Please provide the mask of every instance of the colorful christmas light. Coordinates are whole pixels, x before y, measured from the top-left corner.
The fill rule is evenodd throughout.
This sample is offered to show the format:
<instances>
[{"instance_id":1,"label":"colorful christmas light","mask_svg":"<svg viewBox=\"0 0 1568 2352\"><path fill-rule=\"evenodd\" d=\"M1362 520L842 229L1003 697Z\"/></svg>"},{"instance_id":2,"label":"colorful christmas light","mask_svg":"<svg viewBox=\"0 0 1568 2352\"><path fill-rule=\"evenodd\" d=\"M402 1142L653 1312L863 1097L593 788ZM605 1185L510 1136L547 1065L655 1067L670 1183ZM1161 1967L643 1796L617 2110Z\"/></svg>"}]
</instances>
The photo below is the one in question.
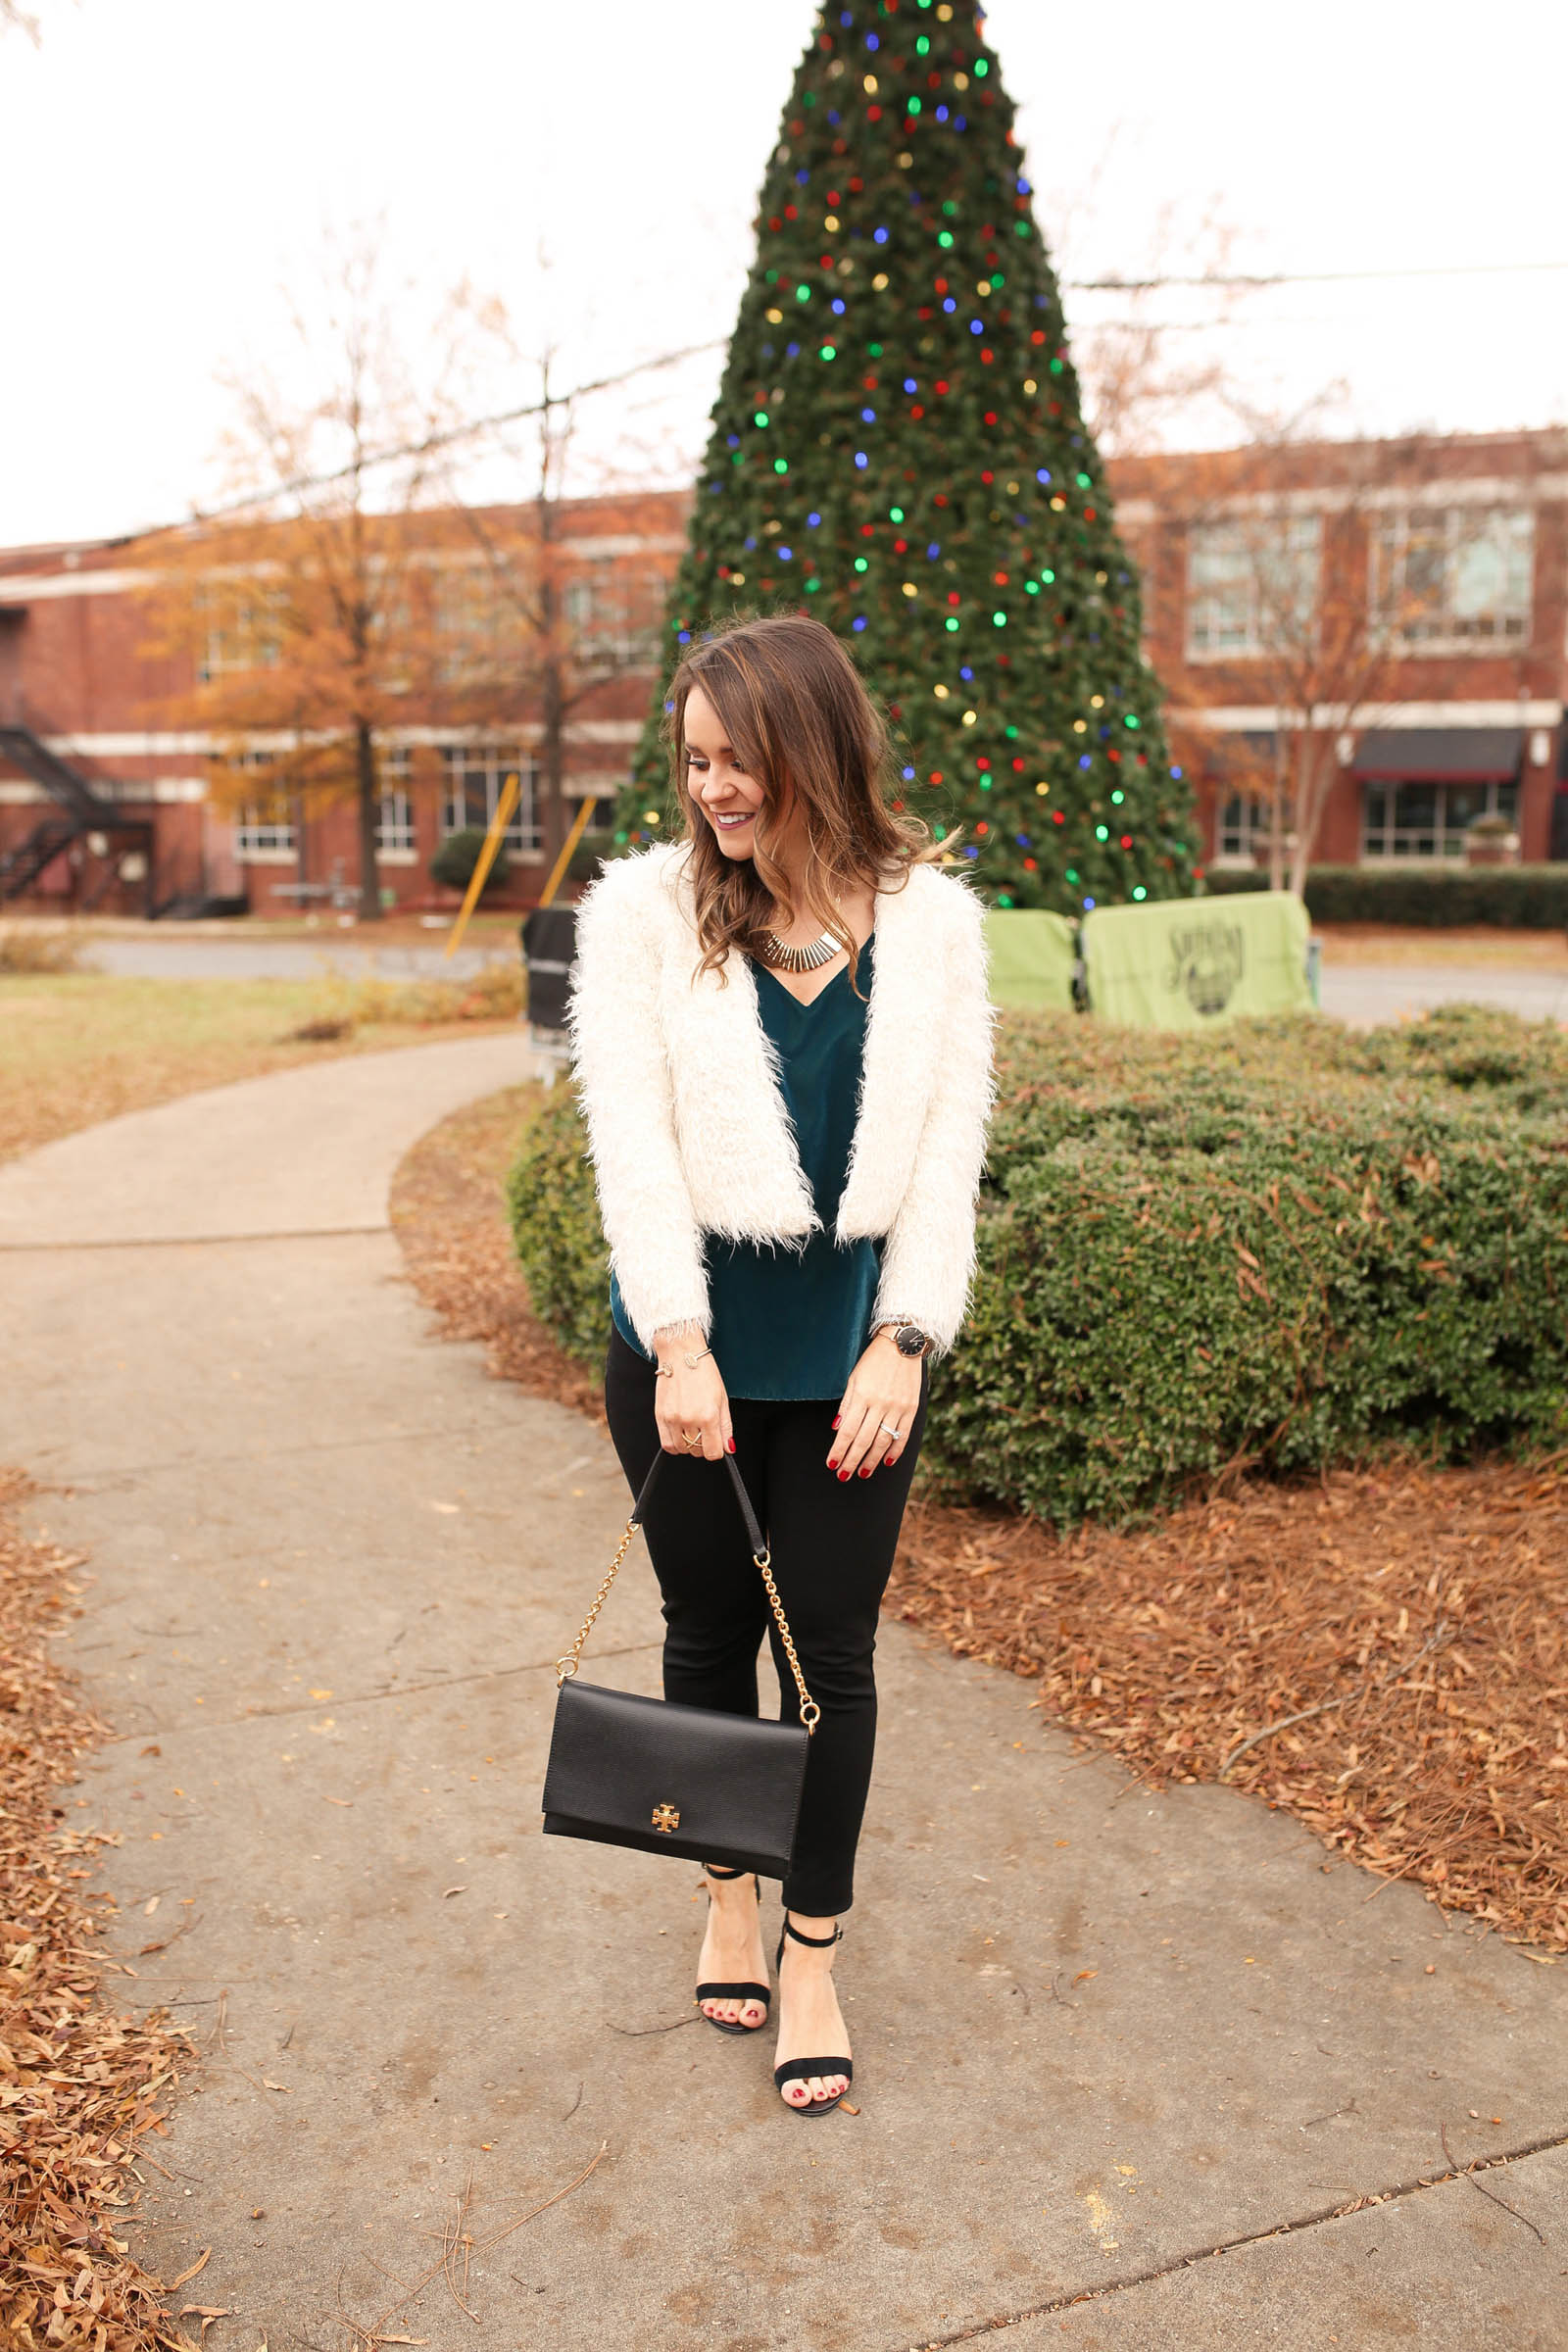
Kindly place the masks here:
<instances>
[{"instance_id":1,"label":"colorful christmas light","mask_svg":"<svg viewBox=\"0 0 1568 2352\"><path fill-rule=\"evenodd\" d=\"M1175 895L1192 889L1189 784L1164 754L1156 686L1141 661L1138 582L1115 534L1104 477L1082 416L1056 285L1036 227L1007 97L972 0L857 0L823 9L797 76L760 200L758 252L730 348L668 626L669 658L732 612L808 609L839 631L897 722L901 780L941 840L962 828L959 853L993 904L1064 908ZM671 828L662 755L652 720L616 822L620 843L655 839ZM779 349L771 338L789 307L818 319L817 338ZM764 581L746 574L745 555L774 542ZM948 691L961 646L962 700Z\"/></svg>"}]
</instances>

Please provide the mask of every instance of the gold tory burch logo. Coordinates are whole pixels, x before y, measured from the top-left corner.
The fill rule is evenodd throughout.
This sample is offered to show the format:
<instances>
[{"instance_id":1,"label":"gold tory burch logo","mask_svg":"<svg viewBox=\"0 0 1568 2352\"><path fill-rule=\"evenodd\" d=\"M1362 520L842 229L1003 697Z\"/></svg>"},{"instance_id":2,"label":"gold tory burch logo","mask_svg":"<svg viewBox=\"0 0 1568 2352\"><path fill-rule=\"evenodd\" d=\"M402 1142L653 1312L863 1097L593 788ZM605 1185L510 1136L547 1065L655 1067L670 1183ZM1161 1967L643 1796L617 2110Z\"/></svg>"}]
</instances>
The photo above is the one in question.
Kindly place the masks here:
<instances>
[{"instance_id":1,"label":"gold tory burch logo","mask_svg":"<svg viewBox=\"0 0 1568 2352\"><path fill-rule=\"evenodd\" d=\"M680 1821L680 1812L668 1803L662 1803L653 1810L652 1820L655 1830L664 1834L671 1834L678 1829Z\"/></svg>"}]
</instances>

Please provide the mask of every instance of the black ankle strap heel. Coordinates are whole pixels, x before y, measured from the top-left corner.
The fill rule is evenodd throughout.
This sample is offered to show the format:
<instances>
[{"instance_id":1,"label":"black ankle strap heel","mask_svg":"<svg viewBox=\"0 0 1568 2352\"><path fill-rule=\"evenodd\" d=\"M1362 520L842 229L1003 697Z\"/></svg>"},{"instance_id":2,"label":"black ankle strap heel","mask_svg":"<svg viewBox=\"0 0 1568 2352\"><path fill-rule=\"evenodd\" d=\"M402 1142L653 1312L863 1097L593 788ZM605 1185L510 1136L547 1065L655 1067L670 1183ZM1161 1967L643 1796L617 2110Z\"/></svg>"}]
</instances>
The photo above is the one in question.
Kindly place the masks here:
<instances>
[{"instance_id":1,"label":"black ankle strap heel","mask_svg":"<svg viewBox=\"0 0 1568 2352\"><path fill-rule=\"evenodd\" d=\"M753 2001L762 2006L765 2012L770 2008L771 1990L769 1986L750 1982L736 1983L701 1983L696 1986L695 1999L698 2004L710 1999L729 1999ZM700 2009L703 2020L719 2032L732 2035L747 2035L760 2032L767 2022L766 2015L756 2027L710 2017ZM708 1877L720 1882L738 1881L751 1874L741 1869L731 1869L719 1866L705 1866ZM760 1897L760 1880L756 1880L759 1901Z\"/></svg>"},{"instance_id":2,"label":"black ankle strap heel","mask_svg":"<svg viewBox=\"0 0 1568 2352\"><path fill-rule=\"evenodd\" d=\"M842 2075L848 2086L854 2081L853 2061L847 2057L832 2056L790 2061L777 2067L774 2073L775 2084L781 2094L788 2082ZM843 1924L836 1924L832 1935L822 1938L810 1937L795 1927L786 1913L774 1965L781 1966L786 1938L813 1949L830 1949L844 1939ZM782 2102L790 2112L808 2118L826 2114L839 2106L845 2094L841 2092L830 2100L812 2100L800 2107L789 2101Z\"/></svg>"}]
</instances>

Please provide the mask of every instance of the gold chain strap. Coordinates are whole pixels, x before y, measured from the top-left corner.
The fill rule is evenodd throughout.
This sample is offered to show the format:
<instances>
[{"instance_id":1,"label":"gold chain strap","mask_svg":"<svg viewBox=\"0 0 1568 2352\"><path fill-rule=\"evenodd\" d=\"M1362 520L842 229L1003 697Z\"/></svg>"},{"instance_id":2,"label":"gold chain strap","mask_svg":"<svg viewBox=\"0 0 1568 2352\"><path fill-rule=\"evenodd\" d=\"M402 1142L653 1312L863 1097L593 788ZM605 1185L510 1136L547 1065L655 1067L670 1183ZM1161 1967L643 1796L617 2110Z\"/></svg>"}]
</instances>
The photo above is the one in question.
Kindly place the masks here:
<instances>
[{"instance_id":1,"label":"gold chain strap","mask_svg":"<svg viewBox=\"0 0 1568 2352\"><path fill-rule=\"evenodd\" d=\"M821 1712L807 1689L790 1629L772 1573L770 1547L752 1554L760 1571L798 1692L800 1703L800 1718L809 1734L814 1731ZM610 1592L638 1524L634 1518L628 1522L613 1560L589 1608L583 1625L570 1650L556 1661L556 1677L558 1689L576 1675L584 1645Z\"/></svg>"}]
</instances>

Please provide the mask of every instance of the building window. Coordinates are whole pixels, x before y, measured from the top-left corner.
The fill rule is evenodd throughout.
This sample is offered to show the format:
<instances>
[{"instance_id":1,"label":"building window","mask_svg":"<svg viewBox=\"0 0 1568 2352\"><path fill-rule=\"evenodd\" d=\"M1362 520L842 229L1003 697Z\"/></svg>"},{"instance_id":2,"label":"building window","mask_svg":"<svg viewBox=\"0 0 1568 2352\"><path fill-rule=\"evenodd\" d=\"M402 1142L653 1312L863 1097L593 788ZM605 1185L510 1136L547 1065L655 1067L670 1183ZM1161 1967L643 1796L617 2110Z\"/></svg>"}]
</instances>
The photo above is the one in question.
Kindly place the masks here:
<instances>
[{"instance_id":1,"label":"building window","mask_svg":"<svg viewBox=\"0 0 1568 2352\"><path fill-rule=\"evenodd\" d=\"M1266 860L1270 851L1273 821L1272 808L1267 801L1248 795L1235 795L1219 807L1215 829L1215 857L1229 860L1250 860L1254 863Z\"/></svg>"},{"instance_id":2,"label":"building window","mask_svg":"<svg viewBox=\"0 0 1568 2352\"><path fill-rule=\"evenodd\" d=\"M517 807L504 836L507 848L515 854L537 853L543 846L537 808L536 779L533 764L516 746L449 745L441 748L446 776L443 798L443 836L471 827L486 831L495 818L506 777L514 773L520 777L521 789Z\"/></svg>"},{"instance_id":3,"label":"building window","mask_svg":"<svg viewBox=\"0 0 1568 2352\"><path fill-rule=\"evenodd\" d=\"M1187 650L1188 660L1244 658L1298 645L1310 627L1317 603L1321 551L1321 517L1310 515L1229 520L1193 526L1188 541Z\"/></svg>"},{"instance_id":4,"label":"building window","mask_svg":"<svg viewBox=\"0 0 1568 2352\"><path fill-rule=\"evenodd\" d=\"M282 597L231 588L219 581L204 588L198 603L200 637L196 672L201 683L275 665L280 652Z\"/></svg>"},{"instance_id":5,"label":"building window","mask_svg":"<svg viewBox=\"0 0 1568 2352\"><path fill-rule=\"evenodd\" d=\"M487 564L466 562L442 568L437 575L433 601L433 625L438 648L436 673L440 682L456 686L483 684L496 677L504 657L512 612L502 586Z\"/></svg>"},{"instance_id":6,"label":"building window","mask_svg":"<svg viewBox=\"0 0 1568 2352\"><path fill-rule=\"evenodd\" d=\"M1428 860L1463 858L1467 826L1478 816L1497 814L1516 819L1519 788L1515 782L1471 782L1410 781L1395 783L1368 783L1365 788L1362 846L1363 860Z\"/></svg>"},{"instance_id":7,"label":"building window","mask_svg":"<svg viewBox=\"0 0 1568 2352\"><path fill-rule=\"evenodd\" d=\"M587 664L607 664L624 667L650 663L657 660L661 626L669 584L662 573L628 572L620 563L606 559L587 565L565 583L562 605L576 658Z\"/></svg>"},{"instance_id":8,"label":"building window","mask_svg":"<svg viewBox=\"0 0 1568 2352\"><path fill-rule=\"evenodd\" d=\"M240 860L253 859L262 860L294 856L297 850L297 835L285 800L276 799L249 804L239 811L234 824L234 855Z\"/></svg>"},{"instance_id":9,"label":"building window","mask_svg":"<svg viewBox=\"0 0 1568 2352\"><path fill-rule=\"evenodd\" d=\"M221 762L221 771L232 784L241 779L255 779L256 797L243 803L234 818L234 855L238 860L275 861L296 856L298 845L294 808L287 791L268 786L276 769L275 756L269 751L247 751L236 754Z\"/></svg>"},{"instance_id":10,"label":"building window","mask_svg":"<svg viewBox=\"0 0 1568 2352\"><path fill-rule=\"evenodd\" d=\"M376 850L380 857L412 856L416 849L416 833L410 784L410 755L406 747L382 752L378 763L383 789L378 804L376 830Z\"/></svg>"},{"instance_id":11,"label":"building window","mask_svg":"<svg viewBox=\"0 0 1568 2352\"><path fill-rule=\"evenodd\" d=\"M1400 645L1421 650L1527 643L1531 635L1535 517L1529 510L1411 509L1381 516L1373 537L1375 613Z\"/></svg>"}]
</instances>

